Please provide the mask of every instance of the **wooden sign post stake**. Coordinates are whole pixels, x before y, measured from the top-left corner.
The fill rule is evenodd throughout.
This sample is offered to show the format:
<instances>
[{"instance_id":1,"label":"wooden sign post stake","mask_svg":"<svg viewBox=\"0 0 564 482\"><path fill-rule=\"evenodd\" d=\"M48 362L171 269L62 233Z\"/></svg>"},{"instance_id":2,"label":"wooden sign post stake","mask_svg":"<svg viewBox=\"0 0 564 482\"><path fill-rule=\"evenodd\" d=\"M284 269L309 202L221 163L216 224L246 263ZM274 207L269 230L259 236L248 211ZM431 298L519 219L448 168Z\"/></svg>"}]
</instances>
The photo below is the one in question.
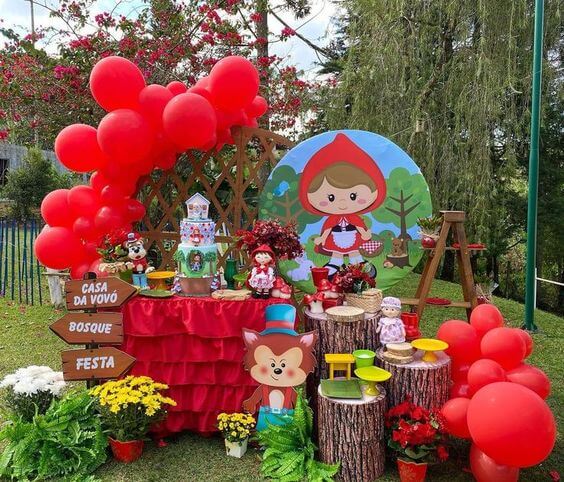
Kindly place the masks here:
<instances>
[{"instance_id":1,"label":"wooden sign post stake","mask_svg":"<svg viewBox=\"0 0 564 482\"><path fill-rule=\"evenodd\" d=\"M98 308L118 308L137 292L136 288L118 278L109 278L97 279L95 273L86 273L83 280L72 280L65 283L65 296L67 308L69 312L50 326L50 330L70 345L84 344L86 349L76 350L66 350L62 352L63 375L65 380L86 380L89 389L99 380L114 379L124 374L135 362L134 358L116 348L101 345L121 344L123 340L122 314L104 311L99 313ZM74 312L80 309L84 312Z\"/></svg>"}]
</instances>

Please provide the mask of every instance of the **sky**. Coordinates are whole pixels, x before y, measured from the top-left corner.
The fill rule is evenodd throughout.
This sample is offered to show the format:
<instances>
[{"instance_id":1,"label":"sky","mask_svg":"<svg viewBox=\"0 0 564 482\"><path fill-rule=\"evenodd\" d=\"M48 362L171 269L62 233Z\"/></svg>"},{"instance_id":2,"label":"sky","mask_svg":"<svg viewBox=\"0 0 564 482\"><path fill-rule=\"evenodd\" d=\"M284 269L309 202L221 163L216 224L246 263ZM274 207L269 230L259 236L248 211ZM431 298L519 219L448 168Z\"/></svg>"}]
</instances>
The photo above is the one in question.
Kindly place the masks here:
<instances>
[{"instance_id":1,"label":"sky","mask_svg":"<svg viewBox=\"0 0 564 482\"><path fill-rule=\"evenodd\" d=\"M311 15L303 19L296 20L288 13L279 14L291 27L302 35L318 45L326 45L331 34L330 20L335 13L335 5L329 0L312 0ZM284 42L277 42L272 44L271 49L272 53L288 59L289 62L305 72L307 77L313 76L316 67L315 62L319 60L315 52L301 40L295 36ZM30 2L26 0L0 0L0 17L3 21L3 26L13 28L19 31L31 31ZM34 12L36 26L52 26L62 21L49 17L49 11L42 4L53 7L57 6L58 0L35 0ZM136 10L142 2L138 0L122 0L116 11L128 17L135 16ZM93 7L92 15L113 9L117 2L110 0L98 0ZM271 16L269 20L269 26L272 32L279 32L284 26Z\"/></svg>"}]
</instances>

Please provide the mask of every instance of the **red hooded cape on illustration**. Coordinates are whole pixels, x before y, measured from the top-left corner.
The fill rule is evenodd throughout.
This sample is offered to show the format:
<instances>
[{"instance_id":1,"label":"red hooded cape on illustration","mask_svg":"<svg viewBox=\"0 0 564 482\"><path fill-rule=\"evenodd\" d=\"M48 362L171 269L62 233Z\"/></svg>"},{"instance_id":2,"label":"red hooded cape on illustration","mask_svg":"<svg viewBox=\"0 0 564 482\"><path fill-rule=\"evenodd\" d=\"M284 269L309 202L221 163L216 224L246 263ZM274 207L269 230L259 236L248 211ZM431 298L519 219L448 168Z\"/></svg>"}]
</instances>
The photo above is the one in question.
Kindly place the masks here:
<instances>
[{"instance_id":1,"label":"red hooded cape on illustration","mask_svg":"<svg viewBox=\"0 0 564 482\"><path fill-rule=\"evenodd\" d=\"M322 233L328 229L333 229L337 226L347 226L347 231L354 227L366 229L366 225L360 215L372 211L382 204L386 197L386 181L381 171L372 157L371 157L343 133L338 133L333 141L317 151L306 164L300 178L299 189L299 195L302 206L309 212L323 216L328 216L322 227ZM308 190L312 182L319 174L335 163L347 163L366 173L366 178L371 180L376 185L377 195L373 202L353 212L346 212L342 214L328 214L321 211L312 205L308 198ZM331 235L323 245L323 249L328 253L346 254L358 250L362 242L360 235L357 231L355 240L346 248L337 245Z\"/></svg>"}]
</instances>

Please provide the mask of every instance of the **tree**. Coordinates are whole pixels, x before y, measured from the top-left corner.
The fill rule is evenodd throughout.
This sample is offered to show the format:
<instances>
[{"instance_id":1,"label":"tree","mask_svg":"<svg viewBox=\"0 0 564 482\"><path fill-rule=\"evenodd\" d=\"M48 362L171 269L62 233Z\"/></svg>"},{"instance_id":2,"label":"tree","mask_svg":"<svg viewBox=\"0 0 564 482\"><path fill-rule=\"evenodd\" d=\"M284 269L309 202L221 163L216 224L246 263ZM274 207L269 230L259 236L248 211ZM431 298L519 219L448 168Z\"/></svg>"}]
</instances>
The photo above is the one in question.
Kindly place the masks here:
<instances>
[{"instance_id":1,"label":"tree","mask_svg":"<svg viewBox=\"0 0 564 482\"><path fill-rule=\"evenodd\" d=\"M40 150L36 148L30 148L27 153L22 166L14 170L8 171L6 184L2 190L2 195L14 202L11 208L11 215L15 218L21 220L28 219L36 214L46 194L56 189L72 187L72 179L71 175L60 174L56 171L51 161L45 158Z\"/></svg>"},{"instance_id":2,"label":"tree","mask_svg":"<svg viewBox=\"0 0 564 482\"><path fill-rule=\"evenodd\" d=\"M414 225L419 217L426 217L430 215L432 211L431 200L427 185L422 175L418 173L414 174L410 174L408 170L404 168L397 168L391 171L389 178L386 181L387 192L386 199L383 205L378 208L374 214L375 219L383 223L392 223L401 229L398 237L408 241L412 239L407 230L407 228Z\"/></svg>"},{"instance_id":3,"label":"tree","mask_svg":"<svg viewBox=\"0 0 564 482\"><path fill-rule=\"evenodd\" d=\"M211 252L206 252L204 255L204 262L207 262L209 266L209 274L213 276L215 274L215 270L213 269L213 265L217 260L217 253L215 252L209 251Z\"/></svg>"}]
</instances>

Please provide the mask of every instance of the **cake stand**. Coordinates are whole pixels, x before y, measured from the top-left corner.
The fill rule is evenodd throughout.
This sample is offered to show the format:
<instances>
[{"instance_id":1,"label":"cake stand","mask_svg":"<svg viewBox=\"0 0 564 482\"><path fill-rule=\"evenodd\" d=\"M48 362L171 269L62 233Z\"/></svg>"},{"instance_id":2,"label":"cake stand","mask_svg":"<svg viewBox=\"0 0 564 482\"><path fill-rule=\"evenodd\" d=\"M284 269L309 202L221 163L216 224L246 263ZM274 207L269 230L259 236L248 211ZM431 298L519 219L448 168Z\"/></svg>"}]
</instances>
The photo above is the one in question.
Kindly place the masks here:
<instances>
[{"instance_id":1,"label":"cake stand","mask_svg":"<svg viewBox=\"0 0 564 482\"><path fill-rule=\"evenodd\" d=\"M355 369L354 374L359 378L367 383L367 386L365 390L365 394L372 396L379 396L379 391L376 386L376 382L382 382L387 380L391 377L391 373L381 368L374 366L368 366Z\"/></svg>"},{"instance_id":2,"label":"cake stand","mask_svg":"<svg viewBox=\"0 0 564 482\"><path fill-rule=\"evenodd\" d=\"M450 346L445 342L440 340L427 338L423 338L421 339L414 340L410 343L414 348L422 350L425 352L422 358L422 361L432 363L436 362L438 359L434 352L438 351L442 351L448 348Z\"/></svg>"}]
</instances>

